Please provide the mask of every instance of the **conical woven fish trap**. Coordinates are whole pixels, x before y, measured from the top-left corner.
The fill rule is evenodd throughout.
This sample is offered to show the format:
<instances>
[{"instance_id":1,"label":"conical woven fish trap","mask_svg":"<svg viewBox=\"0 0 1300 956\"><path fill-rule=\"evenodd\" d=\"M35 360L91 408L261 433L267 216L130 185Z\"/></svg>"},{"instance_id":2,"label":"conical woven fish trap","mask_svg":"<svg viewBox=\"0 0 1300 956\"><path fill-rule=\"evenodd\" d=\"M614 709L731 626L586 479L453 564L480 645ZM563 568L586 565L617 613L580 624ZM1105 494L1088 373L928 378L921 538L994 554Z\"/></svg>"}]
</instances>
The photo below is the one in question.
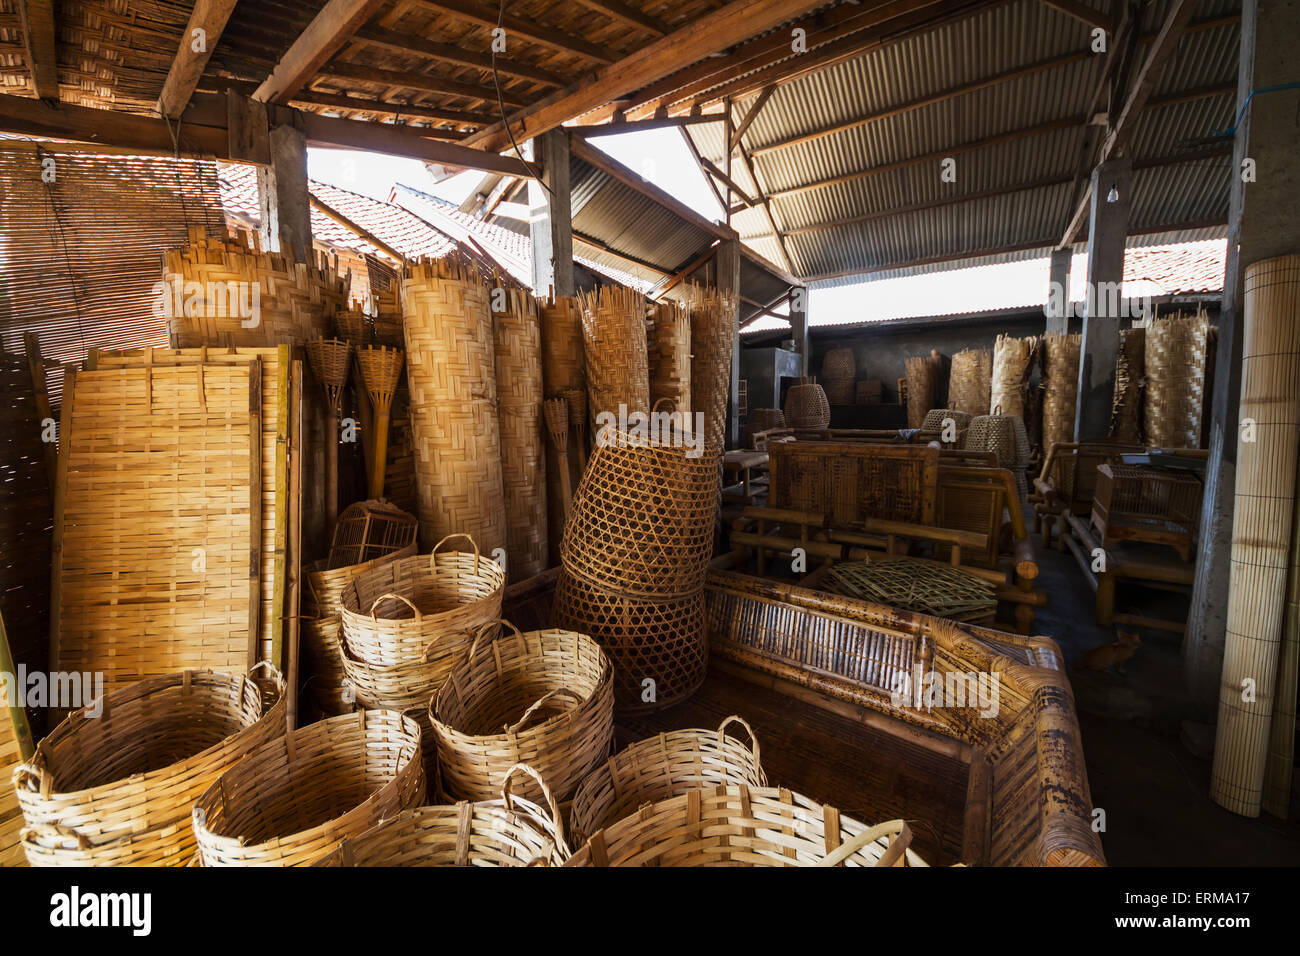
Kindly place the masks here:
<instances>
[{"instance_id":1,"label":"conical woven fish trap","mask_svg":"<svg viewBox=\"0 0 1300 956\"><path fill-rule=\"evenodd\" d=\"M758 788L741 785L692 790L649 805L596 833L572 857L566 866L656 866L660 867L755 866L795 867L802 866L926 866L924 860L910 849L912 834L905 821L897 820L871 827L785 788Z\"/></svg>"},{"instance_id":2,"label":"conical woven fish trap","mask_svg":"<svg viewBox=\"0 0 1300 956\"><path fill-rule=\"evenodd\" d=\"M378 408L386 410L391 408L392 399L404 367L404 353L400 350L381 346L359 348L357 352L358 362L367 391Z\"/></svg>"},{"instance_id":3,"label":"conical woven fish trap","mask_svg":"<svg viewBox=\"0 0 1300 956\"><path fill-rule=\"evenodd\" d=\"M665 300L654 307L649 338L650 401L653 405L662 400L672 401L674 407L686 417L691 409L691 318L687 308L675 302Z\"/></svg>"},{"instance_id":4,"label":"conical woven fish trap","mask_svg":"<svg viewBox=\"0 0 1300 956\"><path fill-rule=\"evenodd\" d=\"M436 735L444 791L462 799L489 799L495 796L514 764L527 763L550 788L557 800L567 800L585 775L608 755L613 736L612 668L608 658L592 638L569 630L549 629L523 633L506 622L485 628L428 706ZM531 800L544 798L536 780L521 792Z\"/></svg>"},{"instance_id":5,"label":"conical woven fish trap","mask_svg":"<svg viewBox=\"0 0 1300 956\"><path fill-rule=\"evenodd\" d=\"M1145 366L1145 328L1120 330L1115 380L1109 436L1117 441L1137 445L1141 440L1142 408L1141 404Z\"/></svg>"},{"instance_id":6,"label":"conical woven fish trap","mask_svg":"<svg viewBox=\"0 0 1300 956\"><path fill-rule=\"evenodd\" d=\"M906 358L904 362L907 380L907 416L909 428L917 429L922 427L926 414L936 403L939 388L938 375L939 367L931 355Z\"/></svg>"},{"instance_id":7,"label":"conical woven fish trap","mask_svg":"<svg viewBox=\"0 0 1300 956\"><path fill-rule=\"evenodd\" d=\"M705 442L708 446L722 450L726 444L727 418L734 333L738 315L738 303L734 296L721 294L715 287L692 285L688 290L691 331L690 411L703 414Z\"/></svg>"},{"instance_id":8,"label":"conical woven fish trap","mask_svg":"<svg viewBox=\"0 0 1300 956\"><path fill-rule=\"evenodd\" d=\"M538 774L521 763L508 771L499 799L479 802L462 801L452 806L427 806L404 811L359 835L344 839L336 850L314 865L340 867L537 866L561 866L570 855L557 802ZM545 795L544 807L511 793L512 783L522 773L534 778Z\"/></svg>"},{"instance_id":9,"label":"conical woven fish trap","mask_svg":"<svg viewBox=\"0 0 1300 956\"><path fill-rule=\"evenodd\" d=\"M802 429L826 429L830 422L830 408L826 394L820 385L813 383L791 386L787 393L784 414L788 427Z\"/></svg>"},{"instance_id":10,"label":"conical woven fish trap","mask_svg":"<svg viewBox=\"0 0 1300 956\"><path fill-rule=\"evenodd\" d=\"M583 341L590 414L594 427L598 427L597 417L603 413L617 416L622 405L627 414L650 411L646 331L646 303L642 295L624 287L602 286L583 297Z\"/></svg>"},{"instance_id":11,"label":"conical woven fish trap","mask_svg":"<svg viewBox=\"0 0 1300 956\"><path fill-rule=\"evenodd\" d=\"M1017 338L1000 334L996 339L993 355L991 397L989 407L996 414L999 407L1002 414L1019 416L1023 421L1026 413L1026 396L1029 376L1037 343L1035 337Z\"/></svg>"},{"instance_id":12,"label":"conical woven fish trap","mask_svg":"<svg viewBox=\"0 0 1300 956\"><path fill-rule=\"evenodd\" d=\"M1192 316L1179 314L1155 319L1147 326L1144 344L1145 388L1143 407L1144 432L1149 446L1171 448L1200 447L1202 418L1205 400L1206 370L1209 321L1204 311Z\"/></svg>"},{"instance_id":13,"label":"conical woven fish trap","mask_svg":"<svg viewBox=\"0 0 1300 956\"><path fill-rule=\"evenodd\" d=\"M451 257L406 265L402 293L412 434L414 440L421 541L425 548L451 533L470 533L489 555L507 544L495 370L495 353L488 291L476 268Z\"/></svg>"},{"instance_id":14,"label":"conical woven fish trap","mask_svg":"<svg viewBox=\"0 0 1300 956\"><path fill-rule=\"evenodd\" d=\"M902 559L888 559L840 563L831 568L826 577L828 588L834 592L906 610L947 618L966 620L984 617L996 611L997 599L992 585L980 577L955 568Z\"/></svg>"},{"instance_id":15,"label":"conical woven fish trap","mask_svg":"<svg viewBox=\"0 0 1300 956\"><path fill-rule=\"evenodd\" d=\"M568 434L570 422L569 402L562 398L553 398L544 400L543 411L548 430L554 438L559 451L563 452L567 449Z\"/></svg>"},{"instance_id":16,"label":"conical woven fish trap","mask_svg":"<svg viewBox=\"0 0 1300 956\"><path fill-rule=\"evenodd\" d=\"M952 355L949 379L949 407L965 412L973 417L989 414L992 377L992 351L985 349L965 349Z\"/></svg>"},{"instance_id":17,"label":"conical woven fish trap","mask_svg":"<svg viewBox=\"0 0 1300 956\"><path fill-rule=\"evenodd\" d=\"M748 417L748 424L752 432L759 432L777 428L783 428L787 426L783 410L772 408L755 408L750 411Z\"/></svg>"},{"instance_id":18,"label":"conical woven fish trap","mask_svg":"<svg viewBox=\"0 0 1300 956\"><path fill-rule=\"evenodd\" d=\"M284 731L283 683L276 672L262 665L273 676L265 689L250 677L200 670L149 678L111 692L99 703L103 710L87 707L71 714L38 744L32 758L14 768L13 788L26 823L21 842L31 866L184 866L194 854L195 841L189 814L194 801L231 765ZM265 690L274 691L277 701L269 710L264 707Z\"/></svg>"},{"instance_id":19,"label":"conical woven fish trap","mask_svg":"<svg viewBox=\"0 0 1300 956\"><path fill-rule=\"evenodd\" d=\"M767 786L767 778L761 767L759 743L748 723L734 714L724 719L716 730L690 729L668 732L633 743L586 776L574 796L569 816L574 842L580 844L586 836L635 813L640 807L693 790L726 785ZM726 733L734 724L743 730L748 743Z\"/></svg>"},{"instance_id":20,"label":"conical woven fish trap","mask_svg":"<svg viewBox=\"0 0 1300 956\"><path fill-rule=\"evenodd\" d=\"M419 728L414 720L392 711L360 711L307 725L262 745L220 776L194 803L192 817L202 866L307 866L335 849L341 839L362 833L380 821L423 803L426 793Z\"/></svg>"},{"instance_id":21,"label":"conical woven fish trap","mask_svg":"<svg viewBox=\"0 0 1300 956\"><path fill-rule=\"evenodd\" d=\"M1082 335L1045 335L1041 340L1043 353L1042 362L1043 371L1042 386L1043 394L1042 409L1043 449L1048 450L1054 442L1071 442L1074 438Z\"/></svg>"},{"instance_id":22,"label":"conical woven fish trap","mask_svg":"<svg viewBox=\"0 0 1300 956\"><path fill-rule=\"evenodd\" d=\"M349 342L359 349L370 344L372 337L372 323L371 318L358 308L354 307L336 312L333 318L338 337Z\"/></svg>"},{"instance_id":23,"label":"conical woven fish trap","mask_svg":"<svg viewBox=\"0 0 1300 956\"><path fill-rule=\"evenodd\" d=\"M657 710L690 696L700 687L706 676L708 650L704 616L704 591L678 598L656 599L633 598L585 583L562 570L557 582L552 613L556 623L593 636L614 663L614 695L619 712L631 713Z\"/></svg>"},{"instance_id":24,"label":"conical woven fish trap","mask_svg":"<svg viewBox=\"0 0 1300 956\"><path fill-rule=\"evenodd\" d=\"M345 645L349 656L381 667L428 661L431 648L444 653L460 645L467 649L481 625L499 619L506 576L497 563L480 555L477 545L468 537L474 552L441 550L447 539L438 542L430 556L419 555L382 563L357 575L341 594L339 608Z\"/></svg>"}]
</instances>

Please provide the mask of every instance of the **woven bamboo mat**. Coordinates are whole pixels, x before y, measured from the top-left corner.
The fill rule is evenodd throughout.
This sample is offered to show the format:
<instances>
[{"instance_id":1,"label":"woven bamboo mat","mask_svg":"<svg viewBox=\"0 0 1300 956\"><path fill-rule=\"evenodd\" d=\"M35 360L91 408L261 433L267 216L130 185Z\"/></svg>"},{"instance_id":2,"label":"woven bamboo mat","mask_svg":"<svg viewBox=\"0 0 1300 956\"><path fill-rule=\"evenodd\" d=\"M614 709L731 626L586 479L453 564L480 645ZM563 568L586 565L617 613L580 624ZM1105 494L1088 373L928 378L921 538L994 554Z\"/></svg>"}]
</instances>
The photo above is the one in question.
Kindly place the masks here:
<instances>
[{"instance_id":1,"label":"woven bamboo mat","mask_svg":"<svg viewBox=\"0 0 1300 956\"><path fill-rule=\"evenodd\" d=\"M1142 412L1141 402L1145 364L1145 328L1120 330L1120 334L1109 436L1119 442L1138 444L1141 436Z\"/></svg>"},{"instance_id":2,"label":"woven bamboo mat","mask_svg":"<svg viewBox=\"0 0 1300 956\"><path fill-rule=\"evenodd\" d=\"M26 865L25 855L20 845L20 834L24 821L12 784L12 771L16 765L32 755L33 745L26 714L22 707L7 707L0 699L0 867ZM15 674L15 665L5 633L5 621L0 617L0 673Z\"/></svg>"},{"instance_id":3,"label":"woven bamboo mat","mask_svg":"<svg viewBox=\"0 0 1300 956\"><path fill-rule=\"evenodd\" d=\"M1156 319L1147 327L1144 341L1145 389L1143 405L1144 434L1152 447L1200 447L1204 407L1210 325L1207 315L1203 311L1195 315L1178 314Z\"/></svg>"},{"instance_id":4,"label":"woven bamboo mat","mask_svg":"<svg viewBox=\"0 0 1300 956\"><path fill-rule=\"evenodd\" d=\"M649 338L650 401L652 405L665 398L671 400L674 408L685 416L691 412L691 318L687 309L678 303L666 301L655 306Z\"/></svg>"},{"instance_id":5,"label":"woven bamboo mat","mask_svg":"<svg viewBox=\"0 0 1300 956\"><path fill-rule=\"evenodd\" d=\"M258 660L275 660L282 634L286 580L285 562L288 520L289 346L229 349L219 348L165 349L91 352L86 367L100 369L211 364L245 364L256 362L260 365L261 425L261 524L260 629Z\"/></svg>"},{"instance_id":6,"label":"woven bamboo mat","mask_svg":"<svg viewBox=\"0 0 1300 956\"><path fill-rule=\"evenodd\" d=\"M714 287L692 287L689 298L691 330L690 411L703 414L706 447L722 449L725 445L730 377L737 304L733 297L723 295Z\"/></svg>"},{"instance_id":7,"label":"woven bamboo mat","mask_svg":"<svg viewBox=\"0 0 1300 956\"><path fill-rule=\"evenodd\" d=\"M903 609L961 621L989 618L996 610L997 601L991 584L976 576L956 569L899 558L895 559L847 562L835 565L827 575L827 585L834 592Z\"/></svg>"},{"instance_id":8,"label":"woven bamboo mat","mask_svg":"<svg viewBox=\"0 0 1300 956\"><path fill-rule=\"evenodd\" d=\"M260 365L243 363L88 371L74 377L65 392L55 518L54 612L51 655L55 671L103 672L105 690L188 668L206 668L237 673L247 670L256 655L258 564L249 558L258 549L261 437L258 425Z\"/></svg>"},{"instance_id":9,"label":"woven bamboo mat","mask_svg":"<svg viewBox=\"0 0 1300 956\"><path fill-rule=\"evenodd\" d=\"M1046 335L1041 339L1043 352L1042 409L1042 448L1047 451L1054 442L1070 442L1074 438L1082 334L1067 335Z\"/></svg>"},{"instance_id":10,"label":"woven bamboo mat","mask_svg":"<svg viewBox=\"0 0 1300 956\"><path fill-rule=\"evenodd\" d=\"M963 349L952 356L949 381L949 407L965 412L973 417L989 414L992 376L992 351L985 349Z\"/></svg>"}]
</instances>

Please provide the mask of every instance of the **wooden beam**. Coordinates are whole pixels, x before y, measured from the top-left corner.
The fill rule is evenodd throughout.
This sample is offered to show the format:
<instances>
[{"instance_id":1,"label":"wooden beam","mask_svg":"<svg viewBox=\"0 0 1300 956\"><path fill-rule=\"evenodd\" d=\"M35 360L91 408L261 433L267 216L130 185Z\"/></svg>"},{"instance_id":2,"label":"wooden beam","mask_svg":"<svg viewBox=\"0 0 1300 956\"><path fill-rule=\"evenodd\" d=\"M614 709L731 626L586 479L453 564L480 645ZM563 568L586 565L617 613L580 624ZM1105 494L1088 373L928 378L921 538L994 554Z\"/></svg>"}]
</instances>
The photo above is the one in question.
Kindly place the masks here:
<instances>
[{"instance_id":1,"label":"wooden beam","mask_svg":"<svg viewBox=\"0 0 1300 956\"><path fill-rule=\"evenodd\" d=\"M309 203L312 208L360 238L374 246L394 260L399 263L405 262L406 258L402 253L327 204L314 195L309 195Z\"/></svg>"},{"instance_id":2,"label":"wooden beam","mask_svg":"<svg viewBox=\"0 0 1300 956\"><path fill-rule=\"evenodd\" d=\"M573 296L576 290L573 260L573 242L569 146L570 140L562 130L554 129L532 140L533 157L539 161L545 170L542 179L529 183L528 196L531 245L532 285L535 290L551 289L556 296Z\"/></svg>"},{"instance_id":3,"label":"wooden beam","mask_svg":"<svg viewBox=\"0 0 1300 956\"><path fill-rule=\"evenodd\" d=\"M502 14L496 4L488 5L471 0L416 0L418 5L435 10L460 20L493 29L499 25L506 32L507 46L512 35L562 53L572 54L599 63L608 64L614 61L607 47L602 47L558 29L540 24L535 20L506 13Z\"/></svg>"},{"instance_id":4,"label":"wooden beam","mask_svg":"<svg viewBox=\"0 0 1300 956\"><path fill-rule=\"evenodd\" d=\"M39 99L56 101L60 98L56 49L56 36L53 0L17 0L19 19L23 34L25 52L35 94Z\"/></svg>"},{"instance_id":5,"label":"wooden beam","mask_svg":"<svg viewBox=\"0 0 1300 956\"><path fill-rule=\"evenodd\" d=\"M725 6L701 17L672 33L597 71L591 78L549 96L515 113L508 121L516 139L520 141L557 126L698 61L778 26L823 5L819 0L733 0ZM469 139L470 144L487 149L501 149L510 144L510 137L504 125L498 124Z\"/></svg>"},{"instance_id":6,"label":"wooden beam","mask_svg":"<svg viewBox=\"0 0 1300 956\"><path fill-rule=\"evenodd\" d=\"M658 117L644 120L630 121L615 120L592 125L573 125L565 128L573 133L588 138L632 132L668 128L685 128L690 126L726 121L722 113L711 113L679 117Z\"/></svg>"},{"instance_id":7,"label":"wooden beam","mask_svg":"<svg viewBox=\"0 0 1300 956\"><path fill-rule=\"evenodd\" d=\"M736 150L759 194L761 206L777 243L778 249L785 268L788 272L793 273L794 268L786 246L786 241L773 212L770 198L764 195L764 189L758 178L753 162L742 144Z\"/></svg>"},{"instance_id":8,"label":"wooden beam","mask_svg":"<svg viewBox=\"0 0 1300 956\"><path fill-rule=\"evenodd\" d=\"M405 33L368 24L355 32L353 41L407 54L491 72L493 68L493 57L489 54L465 49L457 45L437 42L412 33ZM555 74L512 57L498 57L495 68L501 75L531 80L548 86L561 87L566 82Z\"/></svg>"},{"instance_id":9,"label":"wooden beam","mask_svg":"<svg viewBox=\"0 0 1300 956\"><path fill-rule=\"evenodd\" d=\"M718 248L717 242L711 244L705 252L676 273L666 273L665 275L668 281L650 290L649 297L657 300L701 268L713 258Z\"/></svg>"},{"instance_id":10,"label":"wooden beam","mask_svg":"<svg viewBox=\"0 0 1300 956\"><path fill-rule=\"evenodd\" d=\"M294 95L289 105L322 106L385 115L403 119L424 119L443 122L450 122L458 125L480 127L490 124L493 120L492 114L485 112L453 110L427 106L421 104L370 100L346 95L306 91ZM449 130L428 127L419 127L427 136L461 138Z\"/></svg>"},{"instance_id":11,"label":"wooden beam","mask_svg":"<svg viewBox=\"0 0 1300 956\"><path fill-rule=\"evenodd\" d=\"M681 131L681 135L684 142L695 161L704 181L717 201L719 208L728 222L731 212L728 200L724 198L716 183L705 167L703 157L687 130L684 127Z\"/></svg>"},{"instance_id":12,"label":"wooden beam","mask_svg":"<svg viewBox=\"0 0 1300 956\"><path fill-rule=\"evenodd\" d=\"M1078 0L1041 0L1048 6L1090 26L1102 29L1109 34L1114 32L1116 24L1108 15Z\"/></svg>"},{"instance_id":13,"label":"wooden beam","mask_svg":"<svg viewBox=\"0 0 1300 956\"><path fill-rule=\"evenodd\" d=\"M802 286L806 284L805 280L797 277L785 270L742 242L740 246L742 258L748 260L757 267L776 277L790 286Z\"/></svg>"},{"instance_id":14,"label":"wooden beam","mask_svg":"<svg viewBox=\"0 0 1300 956\"><path fill-rule=\"evenodd\" d=\"M158 114L171 119L179 118L193 95L231 15L237 0L197 0L181 38L178 50L172 62L157 103Z\"/></svg>"},{"instance_id":15,"label":"wooden beam","mask_svg":"<svg viewBox=\"0 0 1300 956\"><path fill-rule=\"evenodd\" d=\"M737 149L745 133L761 111L776 88L775 84L764 87L755 103L751 107L742 120L737 125L730 138L729 147L733 152Z\"/></svg>"},{"instance_id":16,"label":"wooden beam","mask_svg":"<svg viewBox=\"0 0 1300 956\"><path fill-rule=\"evenodd\" d=\"M320 79L359 80L365 82L374 82L428 94L459 96L497 106L497 93L494 87L462 81L451 80L415 71L395 71L335 60L321 69L318 75ZM518 94L503 89L500 96L507 106L522 104Z\"/></svg>"},{"instance_id":17,"label":"wooden beam","mask_svg":"<svg viewBox=\"0 0 1300 956\"><path fill-rule=\"evenodd\" d=\"M710 160L700 155L699 160L708 174L714 177L739 197L744 207L753 207L759 204L757 200L750 198L746 192L726 173Z\"/></svg>"},{"instance_id":18,"label":"wooden beam","mask_svg":"<svg viewBox=\"0 0 1300 956\"><path fill-rule=\"evenodd\" d=\"M605 16L620 23L643 30L657 36L663 36L671 32L671 27L664 21L618 0L574 0L579 6Z\"/></svg>"},{"instance_id":19,"label":"wooden beam","mask_svg":"<svg viewBox=\"0 0 1300 956\"><path fill-rule=\"evenodd\" d=\"M628 263L665 277L671 277L671 273L659 266L615 249L597 238L575 231L572 234L575 242L592 248L620 259Z\"/></svg>"},{"instance_id":20,"label":"wooden beam","mask_svg":"<svg viewBox=\"0 0 1300 956\"><path fill-rule=\"evenodd\" d=\"M272 103L284 103L305 86L327 61L338 51L381 5L384 0L329 0L326 4L280 59L269 76L253 94L255 99Z\"/></svg>"}]
</instances>

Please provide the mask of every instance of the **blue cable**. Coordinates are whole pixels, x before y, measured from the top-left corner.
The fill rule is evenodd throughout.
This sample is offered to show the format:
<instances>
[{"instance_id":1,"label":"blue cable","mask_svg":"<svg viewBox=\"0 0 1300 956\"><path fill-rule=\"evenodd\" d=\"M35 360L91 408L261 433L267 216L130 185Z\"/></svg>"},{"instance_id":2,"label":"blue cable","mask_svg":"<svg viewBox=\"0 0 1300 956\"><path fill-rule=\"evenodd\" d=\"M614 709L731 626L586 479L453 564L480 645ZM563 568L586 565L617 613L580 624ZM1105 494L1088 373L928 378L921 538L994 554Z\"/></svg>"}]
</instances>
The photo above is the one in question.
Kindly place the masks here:
<instances>
[{"instance_id":1,"label":"blue cable","mask_svg":"<svg viewBox=\"0 0 1300 956\"><path fill-rule=\"evenodd\" d=\"M1300 88L1300 81L1283 84L1252 90L1248 95L1233 125L1226 130L1211 129L1212 134L1223 137L1232 138L1240 124L1251 101L1256 94L1282 91L1290 89Z\"/></svg>"}]
</instances>

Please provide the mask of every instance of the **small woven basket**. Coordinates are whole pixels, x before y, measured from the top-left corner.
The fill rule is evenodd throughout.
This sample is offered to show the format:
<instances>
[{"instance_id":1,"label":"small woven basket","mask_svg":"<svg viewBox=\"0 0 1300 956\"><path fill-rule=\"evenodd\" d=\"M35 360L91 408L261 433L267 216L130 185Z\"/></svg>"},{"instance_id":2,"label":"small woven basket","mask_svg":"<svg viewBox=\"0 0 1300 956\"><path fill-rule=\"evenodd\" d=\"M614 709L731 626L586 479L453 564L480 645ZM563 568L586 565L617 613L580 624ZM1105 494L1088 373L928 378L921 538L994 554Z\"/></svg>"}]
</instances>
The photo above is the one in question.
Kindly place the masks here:
<instances>
[{"instance_id":1,"label":"small woven basket","mask_svg":"<svg viewBox=\"0 0 1300 956\"><path fill-rule=\"evenodd\" d=\"M761 432L776 428L783 428L787 426L783 410L772 408L755 408L749 412L747 424L752 432Z\"/></svg>"},{"instance_id":2,"label":"small woven basket","mask_svg":"<svg viewBox=\"0 0 1300 956\"><path fill-rule=\"evenodd\" d=\"M954 440L946 443L948 447L961 447L964 442L966 433L972 419L971 415L956 409L932 409L927 412L920 429L925 432L937 432L942 437L948 426L948 421L952 421Z\"/></svg>"},{"instance_id":3,"label":"small woven basket","mask_svg":"<svg viewBox=\"0 0 1300 956\"><path fill-rule=\"evenodd\" d=\"M108 694L102 701L102 712L93 714L89 706L69 715L38 745L31 759L13 769L14 789L26 823L21 842L31 866L184 866L193 855L196 840L189 821L192 804L217 777L241 758L285 731L283 683L267 664L274 675L266 689L249 677L206 671L189 671L143 680ZM278 700L269 710L264 708L264 695L270 690Z\"/></svg>"},{"instance_id":4,"label":"small woven basket","mask_svg":"<svg viewBox=\"0 0 1300 956\"><path fill-rule=\"evenodd\" d=\"M522 633L507 622L484 627L465 658L453 670L428 707L436 738L444 791L461 799L482 800L495 796L512 766L521 761L536 770L549 784L557 800L566 800L591 768L608 755L613 735L612 665L595 641L585 635L556 628ZM534 801L544 796L535 784L524 793ZM513 632L501 637L502 624Z\"/></svg>"},{"instance_id":5,"label":"small woven basket","mask_svg":"<svg viewBox=\"0 0 1300 956\"><path fill-rule=\"evenodd\" d=\"M870 827L790 790L739 785L697 789L654 803L594 834L571 858L567 866L862 866L926 866L925 862L910 848L911 832L902 819Z\"/></svg>"},{"instance_id":6,"label":"small woven basket","mask_svg":"<svg viewBox=\"0 0 1300 956\"><path fill-rule=\"evenodd\" d=\"M528 766L518 763L507 772L498 800L479 802L462 801L453 806L427 806L405 811L359 835L342 840L337 850L317 862L317 866L354 867L406 866L415 867L461 866L562 866L570 854L564 836L562 816L552 794L540 776ZM531 776L544 794L546 809L511 792L513 779L521 773Z\"/></svg>"},{"instance_id":7,"label":"small woven basket","mask_svg":"<svg viewBox=\"0 0 1300 956\"><path fill-rule=\"evenodd\" d=\"M202 866L306 866L335 849L341 839L364 832L379 821L425 801L425 781L420 756L420 731L415 721L392 711L361 711L316 722L263 745L220 776L193 805L193 823Z\"/></svg>"},{"instance_id":8,"label":"small woven basket","mask_svg":"<svg viewBox=\"0 0 1300 956\"><path fill-rule=\"evenodd\" d=\"M790 428L811 429L826 429L830 422L830 409L828 400L823 387L815 383L791 386L787 393L784 411L785 419Z\"/></svg>"},{"instance_id":9,"label":"small woven basket","mask_svg":"<svg viewBox=\"0 0 1300 956\"><path fill-rule=\"evenodd\" d=\"M591 834L637 812L641 806L676 796L688 790L725 785L767 786L767 779L761 767L758 741L748 723L734 714L724 719L716 730L690 729L668 732L633 743L586 776L574 796L570 812L570 826L575 842L581 843ZM749 746L727 735L727 728L734 723L743 727L750 740Z\"/></svg>"},{"instance_id":10,"label":"small woven basket","mask_svg":"<svg viewBox=\"0 0 1300 956\"><path fill-rule=\"evenodd\" d=\"M344 641L350 657L382 667L428 661L430 650L446 651L469 645L481 625L499 619L506 575L495 561L482 558L476 543L467 535L450 535L436 543L431 554L385 562L357 575L341 595L340 612ZM473 553L438 550L452 537L464 537L473 547Z\"/></svg>"}]
</instances>

